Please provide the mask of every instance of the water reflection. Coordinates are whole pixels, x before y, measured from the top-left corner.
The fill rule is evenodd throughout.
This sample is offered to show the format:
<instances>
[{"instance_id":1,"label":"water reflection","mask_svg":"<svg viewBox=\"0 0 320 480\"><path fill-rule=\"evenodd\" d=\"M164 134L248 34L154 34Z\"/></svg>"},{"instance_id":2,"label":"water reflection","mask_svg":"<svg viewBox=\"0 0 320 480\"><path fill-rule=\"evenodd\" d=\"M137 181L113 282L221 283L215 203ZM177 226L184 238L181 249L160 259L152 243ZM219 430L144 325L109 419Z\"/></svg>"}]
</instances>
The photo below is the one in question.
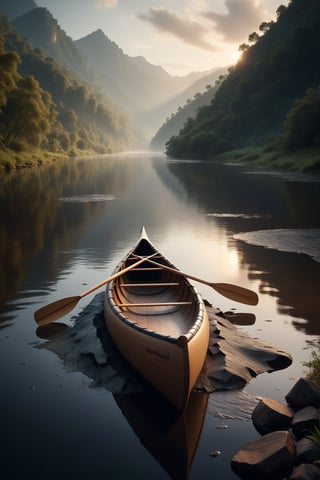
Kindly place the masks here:
<instances>
[{"instance_id":1,"label":"water reflection","mask_svg":"<svg viewBox=\"0 0 320 480\"><path fill-rule=\"evenodd\" d=\"M45 167L11 174L3 177L0 183L0 213L1 217L0 234L0 259L3 273L0 277L0 303L12 297L21 287L25 279L26 269L32 265L32 287L42 286L46 277L50 277L54 281L68 262L70 255L57 255L62 250L68 253L74 243L85 231L86 219L97 216L111 206L112 201L126 188L132 175L132 164L123 169L116 158L108 158L107 162L100 158L90 161L86 159L63 162L57 162ZM75 206L73 202L64 203L71 199L79 198ZM97 196L109 201L97 202ZM31 262L36 258L36 264Z\"/></svg>"},{"instance_id":2,"label":"water reflection","mask_svg":"<svg viewBox=\"0 0 320 480\"><path fill-rule=\"evenodd\" d=\"M144 446L159 463L173 480L183 480L188 478L200 438L208 403L208 394L193 391L183 414L179 414L167 403L157 395L153 394L122 395L114 394L115 400L129 424Z\"/></svg>"}]
</instances>

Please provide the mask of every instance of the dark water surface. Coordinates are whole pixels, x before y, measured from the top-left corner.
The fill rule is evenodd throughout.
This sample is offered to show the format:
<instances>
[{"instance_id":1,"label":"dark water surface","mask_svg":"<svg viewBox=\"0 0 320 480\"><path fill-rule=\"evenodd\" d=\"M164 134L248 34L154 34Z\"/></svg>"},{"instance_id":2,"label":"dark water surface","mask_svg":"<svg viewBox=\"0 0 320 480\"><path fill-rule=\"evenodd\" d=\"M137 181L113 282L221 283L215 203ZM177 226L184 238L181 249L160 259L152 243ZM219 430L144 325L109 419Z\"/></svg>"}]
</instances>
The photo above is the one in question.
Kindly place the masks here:
<instances>
[{"instance_id":1,"label":"dark water surface","mask_svg":"<svg viewBox=\"0 0 320 480\"><path fill-rule=\"evenodd\" d=\"M249 421L253 398L264 395L281 401L297 379L307 371L303 363L311 359L311 350L319 351L320 321L319 285L320 281L320 177L249 170L247 166L238 166L196 162L176 162L159 155L136 153L57 162L41 168L17 172L0 179L0 253L2 266L0 281L0 369L1 381L0 478L6 480L29 478L34 480L79 479L185 479L185 467L173 463L169 453L183 448L185 438L194 455L189 479L237 479L230 469L230 459L246 442L259 437ZM256 308L232 303L201 284L195 284L204 297L224 311L254 313L256 322L240 327L250 335L272 342L293 356L293 364L285 370L259 376L244 391L212 394L207 408L199 397L187 418L174 420L157 401L153 412L135 398L120 398L102 388L94 388L83 371L67 371L61 358L42 347L46 342L33 319L33 312L40 307L62 297L78 294L110 275L114 267L137 239L141 225L145 226L153 243L181 270L210 281L235 283L259 291L260 301ZM72 313L60 321L69 327L96 292L81 301ZM189 431L201 429L201 415L204 422L198 446ZM215 450L222 451L220 456L209 456Z\"/></svg>"}]
</instances>

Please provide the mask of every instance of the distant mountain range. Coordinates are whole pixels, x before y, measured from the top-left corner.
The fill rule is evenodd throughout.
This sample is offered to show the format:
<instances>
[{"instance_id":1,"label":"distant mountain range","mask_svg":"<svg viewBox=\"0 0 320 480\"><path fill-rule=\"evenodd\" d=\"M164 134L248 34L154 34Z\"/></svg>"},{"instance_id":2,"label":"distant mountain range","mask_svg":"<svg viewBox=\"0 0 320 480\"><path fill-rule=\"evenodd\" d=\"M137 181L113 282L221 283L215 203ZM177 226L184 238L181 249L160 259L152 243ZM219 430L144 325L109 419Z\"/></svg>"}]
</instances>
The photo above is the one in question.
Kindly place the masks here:
<instances>
[{"instance_id":1,"label":"distant mountain range","mask_svg":"<svg viewBox=\"0 0 320 480\"><path fill-rule=\"evenodd\" d=\"M149 63L142 57L131 57L125 54L119 46L107 37L102 30L98 30L81 39L75 41L62 30L57 21L47 9L39 7L33 0L0 0L0 12L7 16L18 32L29 40L33 48L40 48L43 52L65 67L72 70L79 78L94 86L97 91L101 91L114 103L128 111L136 125L140 127L146 139L151 138L164 121L166 117L177 109L180 101L184 103L186 99L198 92L200 79L205 78L202 83L206 83L209 74L213 80L220 74L215 74L215 70L208 72L194 72L183 77L172 76L161 67Z\"/></svg>"}]
</instances>

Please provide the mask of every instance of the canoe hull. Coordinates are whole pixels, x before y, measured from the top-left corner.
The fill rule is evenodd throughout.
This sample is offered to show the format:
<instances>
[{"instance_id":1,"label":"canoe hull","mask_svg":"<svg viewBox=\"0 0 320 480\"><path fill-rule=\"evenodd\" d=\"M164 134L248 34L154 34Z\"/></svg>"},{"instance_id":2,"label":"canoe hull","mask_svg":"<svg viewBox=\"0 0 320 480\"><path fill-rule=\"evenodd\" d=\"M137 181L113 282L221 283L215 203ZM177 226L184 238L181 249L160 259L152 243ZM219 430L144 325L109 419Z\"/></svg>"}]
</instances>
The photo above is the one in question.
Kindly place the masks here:
<instances>
[{"instance_id":1,"label":"canoe hull","mask_svg":"<svg viewBox=\"0 0 320 480\"><path fill-rule=\"evenodd\" d=\"M203 366L207 353L209 337L209 324L206 309L200 296L193 287L184 278L184 283L187 283L188 293L194 303L192 310L188 307L180 307L181 312L179 316L180 320L194 311L197 321L194 329L196 333L189 334L192 329L188 328L189 333L174 336L159 334L149 329L137 326L137 322L128 320L126 312L128 308L119 308L115 300L114 285L108 285L105 292L104 311L106 324L113 341L120 352L134 369L170 402L174 406L181 411L185 408L191 392ZM137 245L120 265L124 266L128 257L136 250ZM175 314L169 315L162 315L164 321ZM137 313L135 318L139 321L139 317ZM162 321L161 315L157 315Z\"/></svg>"}]
</instances>

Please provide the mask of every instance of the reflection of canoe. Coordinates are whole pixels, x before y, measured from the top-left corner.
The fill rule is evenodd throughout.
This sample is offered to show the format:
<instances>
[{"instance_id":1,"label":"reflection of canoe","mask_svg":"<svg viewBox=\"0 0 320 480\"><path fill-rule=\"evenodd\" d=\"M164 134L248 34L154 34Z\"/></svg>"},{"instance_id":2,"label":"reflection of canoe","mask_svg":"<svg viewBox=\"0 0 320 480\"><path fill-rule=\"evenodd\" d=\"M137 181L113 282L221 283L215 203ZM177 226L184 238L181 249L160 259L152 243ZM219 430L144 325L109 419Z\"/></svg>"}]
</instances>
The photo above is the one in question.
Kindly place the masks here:
<instances>
[{"instance_id":1,"label":"reflection of canoe","mask_svg":"<svg viewBox=\"0 0 320 480\"><path fill-rule=\"evenodd\" d=\"M169 404L159 396L138 394L134 395L114 394L116 402L133 430L144 446L166 471L172 479L179 480L187 479L197 448L201 434L208 402L208 393L192 391L187 405L183 413L177 414Z\"/></svg>"},{"instance_id":2,"label":"reflection of canoe","mask_svg":"<svg viewBox=\"0 0 320 480\"><path fill-rule=\"evenodd\" d=\"M107 327L116 346L129 363L171 403L179 410L183 410L204 363L207 351L209 338L209 323L203 301L195 289L181 273L177 274L165 268L176 268L157 251L148 238L143 227L138 242L115 270L121 270L137 262L140 257L152 257L152 262L159 263L156 267L148 260L119 277L107 286L105 296L105 319Z\"/></svg>"}]
</instances>

